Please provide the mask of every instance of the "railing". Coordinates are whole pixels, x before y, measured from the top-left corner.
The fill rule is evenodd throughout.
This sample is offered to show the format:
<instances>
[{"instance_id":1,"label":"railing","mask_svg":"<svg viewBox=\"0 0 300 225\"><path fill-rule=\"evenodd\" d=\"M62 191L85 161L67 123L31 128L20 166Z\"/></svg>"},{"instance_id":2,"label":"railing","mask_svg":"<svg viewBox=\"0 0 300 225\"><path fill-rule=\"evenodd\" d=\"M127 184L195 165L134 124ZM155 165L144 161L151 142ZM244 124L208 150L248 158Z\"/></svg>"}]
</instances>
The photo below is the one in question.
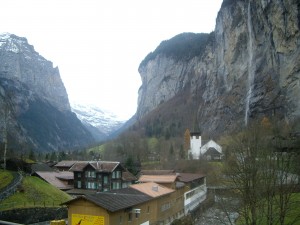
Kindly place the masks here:
<instances>
[{"instance_id":1,"label":"railing","mask_svg":"<svg viewBox=\"0 0 300 225\"><path fill-rule=\"evenodd\" d=\"M1 201L7 198L11 195L15 193L19 184L21 183L23 177L21 173L14 173L14 178L12 182L7 186L5 187L1 190L0 191L0 201Z\"/></svg>"},{"instance_id":2,"label":"railing","mask_svg":"<svg viewBox=\"0 0 300 225\"><path fill-rule=\"evenodd\" d=\"M202 202L206 199L207 190L206 185L202 185L198 187L197 187L186 193L185 194L185 200L184 204L185 210L185 214L186 214L194 209Z\"/></svg>"}]
</instances>

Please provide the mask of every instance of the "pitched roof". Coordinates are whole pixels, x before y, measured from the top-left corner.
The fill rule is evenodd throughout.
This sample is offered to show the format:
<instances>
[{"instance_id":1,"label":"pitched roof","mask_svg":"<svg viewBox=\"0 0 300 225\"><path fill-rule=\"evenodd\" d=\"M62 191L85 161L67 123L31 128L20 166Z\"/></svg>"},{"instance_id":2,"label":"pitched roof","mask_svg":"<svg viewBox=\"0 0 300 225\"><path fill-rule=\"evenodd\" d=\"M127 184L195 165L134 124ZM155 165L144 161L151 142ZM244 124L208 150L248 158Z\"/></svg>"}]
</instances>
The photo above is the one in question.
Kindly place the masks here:
<instances>
[{"instance_id":1,"label":"pitched roof","mask_svg":"<svg viewBox=\"0 0 300 225\"><path fill-rule=\"evenodd\" d=\"M159 183L171 183L175 181L171 180L172 178L172 176L176 176L176 181L187 183L192 181L197 180L203 177L205 177L206 176L202 174L188 173L175 173L174 170L144 170L144 175L141 176L139 180L141 182L147 182L151 181ZM168 175L166 174L169 173Z\"/></svg>"},{"instance_id":2,"label":"pitched roof","mask_svg":"<svg viewBox=\"0 0 300 225\"><path fill-rule=\"evenodd\" d=\"M56 177L61 180L74 180L74 173L69 171L60 171Z\"/></svg>"},{"instance_id":3,"label":"pitched roof","mask_svg":"<svg viewBox=\"0 0 300 225\"><path fill-rule=\"evenodd\" d=\"M175 191L171 189L153 182L149 182L147 183L143 183L131 185L130 188L132 188L141 192L145 194L154 198L162 196L173 192Z\"/></svg>"},{"instance_id":4,"label":"pitched roof","mask_svg":"<svg viewBox=\"0 0 300 225\"><path fill-rule=\"evenodd\" d=\"M83 171L83 169L87 166L89 162L87 161L77 161L77 162L73 164L73 166L68 170L71 171Z\"/></svg>"},{"instance_id":5,"label":"pitched roof","mask_svg":"<svg viewBox=\"0 0 300 225\"><path fill-rule=\"evenodd\" d=\"M175 174L175 171L173 170L141 170L140 174L143 175L166 175Z\"/></svg>"},{"instance_id":6,"label":"pitched roof","mask_svg":"<svg viewBox=\"0 0 300 225\"><path fill-rule=\"evenodd\" d=\"M148 182L165 183L174 183L176 179L177 175L175 174L171 175L144 175L140 176L139 180L137 181L142 182Z\"/></svg>"},{"instance_id":7,"label":"pitched roof","mask_svg":"<svg viewBox=\"0 0 300 225\"><path fill-rule=\"evenodd\" d=\"M134 206L148 201L153 198L149 196L138 191L131 190L131 188L127 188L123 189L119 189L118 192L102 192L93 194L89 194L85 196L81 196L75 199L69 201L63 204L70 204L70 203L79 199L86 199L92 202L97 205L106 209L111 212L115 212L119 210L130 208Z\"/></svg>"},{"instance_id":8,"label":"pitched roof","mask_svg":"<svg viewBox=\"0 0 300 225\"><path fill-rule=\"evenodd\" d=\"M120 165L120 162L103 161L93 161L88 163L96 169L94 170L105 172L110 172L114 171L115 168L119 165Z\"/></svg>"},{"instance_id":9,"label":"pitched roof","mask_svg":"<svg viewBox=\"0 0 300 225\"><path fill-rule=\"evenodd\" d=\"M213 147L209 147L205 153L203 154L206 155L219 155L222 153L220 152L215 148Z\"/></svg>"},{"instance_id":10,"label":"pitched roof","mask_svg":"<svg viewBox=\"0 0 300 225\"><path fill-rule=\"evenodd\" d=\"M97 192L97 190L91 189L79 189L73 188L71 189L66 191L66 193L68 193L70 195L81 195L79 196L83 195L92 194Z\"/></svg>"},{"instance_id":11,"label":"pitched roof","mask_svg":"<svg viewBox=\"0 0 300 225\"><path fill-rule=\"evenodd\" d=\"M107 172L111 172L120 164L119 162L103 161L77 161L70 169L70 171L83 171L86 166L91 165L96 171Z\"/></svg>"},{"instance_id":12,"label":"pitched roof","mask_svg":"<svg viewBox=\"0 0 300 225\"><path fill-rule=\"evenodd\" d=\"M63 161L61 161L56 164L55 163L55 167L70 167L74 165L77 161L73 161L65 160Z\"/></svg>"},{"instance_id":13,"label":"pitched roof","mask_svg":"<svg viewBox=\"0 0 300 225\"><path fill-rule=\"evenodd\" d=\"M61 181L58 177L61 174L58 172L46 172L43 171L39 172L35 172L37 175L47 182L56 187L59 189L63 190L70 189L73 187L69 185L68 185Z\"/></svg>"},{"instance_id":14,"label":"pitched roof","mask_svg":"<svg viewBox=\"0 0 300 225\"><path fill-rule=\"evenodd\" d=\"M131 173L127 170L123 172L122 173L122 180L125 181L135 181L137 178Z\"/></svg>"},{"instance_id":15,"label":"pitched roof","mask_svg":"<svg viewBox=\"0 0 300 225\"><path fill-rule=\"evenodd\" d=\"M179 173L177 178L178 180L178 181L186 183L191 182L195 180L197 180L206 176L201 174L187 173Z\"/></svg>"}]
</instances>

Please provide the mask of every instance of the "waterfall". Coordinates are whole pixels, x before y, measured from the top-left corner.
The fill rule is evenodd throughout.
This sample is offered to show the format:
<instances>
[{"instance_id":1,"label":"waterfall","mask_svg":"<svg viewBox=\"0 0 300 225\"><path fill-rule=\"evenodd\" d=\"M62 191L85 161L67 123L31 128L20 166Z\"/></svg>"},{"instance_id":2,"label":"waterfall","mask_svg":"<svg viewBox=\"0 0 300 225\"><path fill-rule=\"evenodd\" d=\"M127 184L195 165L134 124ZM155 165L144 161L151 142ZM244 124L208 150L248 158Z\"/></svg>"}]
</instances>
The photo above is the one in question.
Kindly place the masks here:
<instances>
[{"instance_id":1,"label":"waterfall","mask_svg":"<svg viewBox=\"0 0 300 225\"><path fill-rule=\"evenodd\" d=\"M246 97L246 101L245 118L245 124L247 127L249 116L249 111L250 99L251 99L254 82L255 70L255 65L253 61L253 50L254 52L253 45L253 40L252 27L251 10L251 6L250 1L252 0L249 0L248 4L247 21L248 33L249 37L248 46L248 83L247 87L248 89Z\"/></svg>"}]
</instances>

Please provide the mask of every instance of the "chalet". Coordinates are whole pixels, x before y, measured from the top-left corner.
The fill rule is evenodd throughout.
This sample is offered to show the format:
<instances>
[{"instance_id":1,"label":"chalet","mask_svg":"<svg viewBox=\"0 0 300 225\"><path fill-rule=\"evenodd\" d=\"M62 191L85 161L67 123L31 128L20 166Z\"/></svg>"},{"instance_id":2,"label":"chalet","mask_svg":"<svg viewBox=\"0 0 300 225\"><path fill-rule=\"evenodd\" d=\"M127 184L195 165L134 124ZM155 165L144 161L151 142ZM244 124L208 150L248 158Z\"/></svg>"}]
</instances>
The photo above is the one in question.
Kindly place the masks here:
<instances>
[{"instance_id":1,"label":"chalet","mask_svg":"<svg viewBox=\"0 0 300 225\"><path fill-rule=\"evenodd\" d=\"M198 159L202 158L208 160L220 160L222 157L222 147L212 140L210 140L203 145L201 135L201 133L197 132L191 132L190 135L190 149L188 153L189 157L189 159Z\"/></svg>"},{"instance_id":2,"label":"chalet","mask_svg":"<svg viewBox=\"0 0 300 225\"><path fill-rule=\"evenodd\" d=\"M68 170L74 173L74 189L84 189L93 190L96 192L102 192L111 190L120 189L126 187L134 182L137 179L125 169L119 162L101 161L78 161Z\"/></svg>"}]
</instances>

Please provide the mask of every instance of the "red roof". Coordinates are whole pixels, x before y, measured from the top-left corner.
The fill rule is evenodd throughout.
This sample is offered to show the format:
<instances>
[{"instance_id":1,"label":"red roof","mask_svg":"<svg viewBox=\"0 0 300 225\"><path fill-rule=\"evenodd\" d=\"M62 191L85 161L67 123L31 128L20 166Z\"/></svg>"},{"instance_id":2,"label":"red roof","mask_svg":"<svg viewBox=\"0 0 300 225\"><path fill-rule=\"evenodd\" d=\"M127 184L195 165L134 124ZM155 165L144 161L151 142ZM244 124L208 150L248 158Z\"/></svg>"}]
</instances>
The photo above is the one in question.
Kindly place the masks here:
<instances>
[{"instance_id":1,"label":"red roof","mask_svg":"<svg viewBox=\"0 0 300 225\"><path fill-rule=\"evenodd\" d=\"M58 172L35 172L38 176L50 184L58 188L58 189L65 190L73 188L73 186L65 184L62 180L59 179L59 176L62 175Z\"/></svg>"},{"instance_id":2,"label":"red roof","mask_svg":"<svg viewBox=\"0 0 300 225\"><path fill-rule=\"evenodd\" d=\"M132 188L141 192L149 196L154 197L159 197L173 192L175 191L171 189L153 182L149 182L147 183L143 183L131 185L130 188Z\"/></svg>"}]
</instances>

